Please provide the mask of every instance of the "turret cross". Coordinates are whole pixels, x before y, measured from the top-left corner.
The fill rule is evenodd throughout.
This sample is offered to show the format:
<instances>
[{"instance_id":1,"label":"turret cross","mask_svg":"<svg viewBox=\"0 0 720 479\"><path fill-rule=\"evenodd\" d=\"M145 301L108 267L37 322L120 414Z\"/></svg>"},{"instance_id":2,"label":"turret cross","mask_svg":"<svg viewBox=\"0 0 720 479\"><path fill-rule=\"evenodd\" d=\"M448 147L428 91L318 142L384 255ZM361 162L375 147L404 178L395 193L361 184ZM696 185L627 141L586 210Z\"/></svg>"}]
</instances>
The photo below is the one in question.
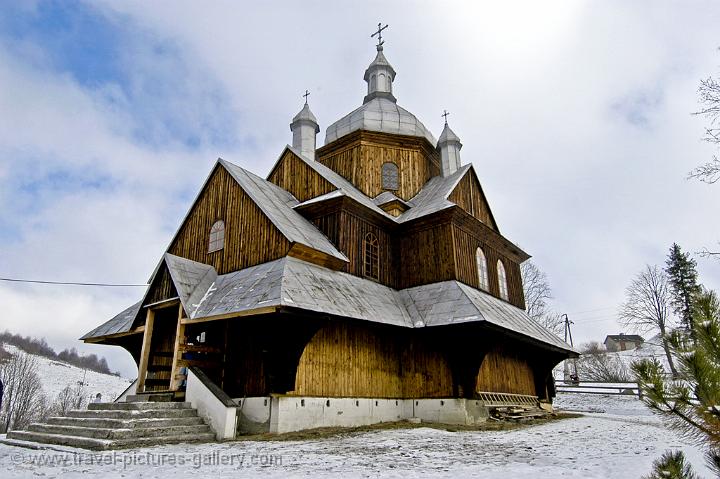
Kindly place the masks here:
<instances>
[{"instance_id":1,"label":"turret cross","mask_svg":"<svg viewBox=\"0 0 720 479\"><path fill-rule=\"evenodd\" d=\"M305 103L307 106L307 98L310 94L308 90L306 89L305 93L306 94L302 95L305 99Z\"/></svg>"},{"instance_id":2,"label":"turret cross","mask_svg":"<svg viewBox=\"0 0 720 479\"><path fill-rule=\"evenodd\" d=\"M447 115L448 117L450 113L445 110L444 109L444 113L440 116L443 116L445 120L445 124L447 125Z\"/></svg>"},{"instance_id":3,"label":"turret cross","mask_svg":"<svg viewBox=\"0 0 720 479\"><path fill-rule=\"evenodd\" d=\"M380 47L385 43L382 39L382 31L389 27L388 26L387 24L383 27L381 23L378 23L378 31L372 34L371 33L371 38L377 36L378 36L378 45L376 46Z\"/></svg>"}]
</instances>

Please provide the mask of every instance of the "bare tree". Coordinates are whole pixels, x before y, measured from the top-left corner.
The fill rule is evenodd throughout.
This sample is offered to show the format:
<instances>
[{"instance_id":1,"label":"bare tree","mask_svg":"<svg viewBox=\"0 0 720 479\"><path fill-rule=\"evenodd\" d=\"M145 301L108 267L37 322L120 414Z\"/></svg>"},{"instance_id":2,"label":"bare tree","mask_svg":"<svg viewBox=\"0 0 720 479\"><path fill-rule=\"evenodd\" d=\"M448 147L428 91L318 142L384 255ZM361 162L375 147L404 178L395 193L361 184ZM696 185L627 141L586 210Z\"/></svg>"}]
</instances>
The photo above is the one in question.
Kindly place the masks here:
<instances>
[{"instance_id":1,"label":"bare tree","mask_svg":"<svg viewBox=\"0 0 720 479\"><path fill-rule=\"evenodd\" d=\"M40 379L36 373L37 367L37 361L35 357L19 351L8 361L0 366L0 377L5 385L3 402L2 419L0 427L6 431L25 428L32 422L42 419L46 415L47 403L41 384Z\"/></svg>"},{"instance_id":2,"label":"bare tree","mask_svg":"<svg viewBox=\"0 0 720 479\"><path fill-rule=\"evenodd\" d=\"M521 273L527 314L532 318L537 320L547 312L547 301L552 299L552 292L546 274L542 271L531 261L527 261L521 264Z\"/></svg>"},{"instance_id":3,"label":"bare tree","mask_svg":"<svg viewBox=\"0 0 720 479\"><path fill-rule=\"evenodd\" d=\"M527 261L521 264L521 273L526 307L526 311L530 317L552 332L560 336L563 331L563 320L560 314L550 311L548 307L548 302L552 297L552 291L546 274L542 271L532 261Z\"/></svg>"},{"instance_id":4,"label":"bare tree","mask_svg":"<svg viewBox=\"0 0 720 479\"><path fill-rule=\"evenodd\" d=\"M677 377L677 371L674 364L669 345L668 339L674 325L671 321L670 310L672 295L668 277L664 270L656 266L647 265L645 269L635 277L626 290L626 301L620 306L619 317L621 324L639 332L659 331L662 342L672 374Z\"/></svg>"},{"instance_id":5,"label":"bare tree","mask_svg":"<svg viewBox=\"0 0 720 479\"><path fill-rule=\"evenodd\" d=\"M702 80L698 91L700 98L701 109L694 114L704 116L709 120L709 125L706 129L703 140L716 145L720 145L720 83L712 77ZM689 177L711 184L720 180L720 160L715 156L712 161L698 167L689 173Z\"/></svg>"},{"instance_id":6,"label":"bare tree","mask_svg":"<svg viewBox=\"0 0 720 479\"><path fill-rule=\"evenodd\" d=\"M80 381L74 388L69 385L64 388L58 395L52 408L53 413L63 417L67 416L69 411L75 409L80 409L84 406L86 394L86 390Z\"/></svg>"},{"instance_id":7,"label":"bare tree","mask_svg":"<svg viewBox=\"0 0 720 479\"><path fill-rule=\"evenodd\" d=\"M585 381L606 382L629 382L632 378L630 369L622 360L612 353L600 352L593 352L595 353L583 354L576 362L577 375Z\"/></svg>"}]
</instances>

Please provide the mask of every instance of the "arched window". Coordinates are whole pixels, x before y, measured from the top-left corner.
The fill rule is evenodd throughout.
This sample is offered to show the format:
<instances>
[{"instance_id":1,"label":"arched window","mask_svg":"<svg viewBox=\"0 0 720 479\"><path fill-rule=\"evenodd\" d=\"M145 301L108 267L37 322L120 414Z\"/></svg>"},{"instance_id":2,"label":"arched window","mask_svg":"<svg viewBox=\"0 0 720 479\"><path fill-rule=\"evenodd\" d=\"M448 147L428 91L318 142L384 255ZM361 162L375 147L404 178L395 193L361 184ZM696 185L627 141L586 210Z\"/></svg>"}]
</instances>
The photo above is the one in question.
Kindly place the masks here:
<instances>
[{"instance_id":1,"label":"arched window","mask_svg":"<svg viewBox=\"0 0 720 479\"><path fill-rule=\"evenodd\" d=\"M480 288L485 290L489 290L489 281L488 272L487 259L482 249L479 246L476 251L476 258L479 283Z\"/></svg>"},{"instance_id":2,"label":"arched window","mask_svg":"<svg viewBox=\"0 0 720 479\"><path fill-rule=\"evenodd\" d=\"M364 238L364 275L375 280L379 280L379 243L376 235L372 233L367 233Z\"/></svg>"},{"instance_id":3,"label":"arched window","mask_svg":"<svg viewBox=\"0 0 720 479\"><path fill-rule=\"evenodd\" d=\"M381 169L382 185L383 189L396 191L398 188L398 166L394 163L388 162L383 164Z\"/></svg>"},{"instance_id":4,"label":"arched window","mask_svg":"<svg viewBox=\"0 0 720 479\"><path fill-rule=\"evenodd\" d=\"M509 300L508 291L507 278L506 271L504 265L501 260L498 260L497 265L497 271L500 297L506 300Z\"/></svg>"},{"instance_id":5,"label":"arched window","mask_svg":"<svg viewBox=\"0 0 720 479\"><path fill-rule=\"evenodd\" d=\"M210 231L209 242L209 248L208 252L212 252L217 251L223 249L224 245L225 227L224 221L218 219L212 226Z\"/></svg>"},{"instance_id":6,"label":"arched window","mask_svg":"<svg viewBox=\"0 0 720 479\"><path fill-rule=\"evenodd\" d=\"M378 83L377 87L379 91L385 91L385 75L382 73L381 72L378 76Z\"/></svg>"},{"instance_id":7,"label":"arched window","mask_svg":"<svg viewBox=\"0 0 720 479\"><path fill-rule=\"evenodd\" d=\"M372 75L370 81L370 92L375 91L377 83L377 80L376 75Z\"/></svg>"}]
</instances>

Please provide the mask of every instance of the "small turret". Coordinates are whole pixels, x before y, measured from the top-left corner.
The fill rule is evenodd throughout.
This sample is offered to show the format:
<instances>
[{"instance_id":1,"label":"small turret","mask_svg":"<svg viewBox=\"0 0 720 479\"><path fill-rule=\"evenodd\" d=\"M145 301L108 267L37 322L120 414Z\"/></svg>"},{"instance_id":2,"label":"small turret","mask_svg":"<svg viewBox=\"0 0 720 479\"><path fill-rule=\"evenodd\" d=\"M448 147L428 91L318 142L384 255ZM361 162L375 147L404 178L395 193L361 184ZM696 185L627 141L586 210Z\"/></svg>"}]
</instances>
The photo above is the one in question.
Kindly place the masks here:
<instances>
[{"instance_id":1,"label":"small turret","mask_svg":"<svg viewBox=\"0 0 720 479\"><path fill-rule=\"evenodd\" d=\"M368 84L368 93L364 99L364 104L378 97L386 98L394 102L397 101L392 92L392 84L395 78L396 73L383 54L383 46L378 44L376 57L366 70L364 75L364 79Z\"/></svg>"},{"instance_id":2,"label":"small turret","mask_svg":"<svg viewBox=\"0 0 720 479\"><path fill-rule=\"evenodd\" d=\"M459 138L450 128L447 122L447 111L443 116L446 118L445 125L437 145L437 149L440 153L441 159L441 175L444 177L451 175L459 169L461 165L460 152L462 145Z\"/></svg>"},{"instance_id":3,"label":"small turret","mask_svg":"<svg viewBox=\"0 0 720 479\"><path fill-rule=\"evenodd\" d=\"M300 151L307 159L315 160L316 140L316 135L320 130L317 120L311 111L307 102L307 95L309 94L306 90L306 101L304 106L300 112L294 117L290 126L293 137L292 146Z\"/></svg>"}]
</instances>

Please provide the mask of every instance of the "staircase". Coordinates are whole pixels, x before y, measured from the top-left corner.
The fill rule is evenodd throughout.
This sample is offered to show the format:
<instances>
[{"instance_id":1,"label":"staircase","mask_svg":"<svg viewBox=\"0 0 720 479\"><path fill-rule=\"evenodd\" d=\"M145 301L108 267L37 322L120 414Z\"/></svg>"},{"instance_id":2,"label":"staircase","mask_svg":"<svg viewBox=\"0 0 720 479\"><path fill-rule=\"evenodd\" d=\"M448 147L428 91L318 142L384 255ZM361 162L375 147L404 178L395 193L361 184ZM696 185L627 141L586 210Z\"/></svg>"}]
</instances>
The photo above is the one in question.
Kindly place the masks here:
<instances>
[{"instance_id":1,"label":"staircase","mask_svg":"<svg viewBox=\"0 0 720 479\"><path fill-rule=\"evenodd\" d=\"M188 402L169 402L144 401L140 402L90 403L87 410L71 410L67 417L49 417L45 423L31 424L26 431L12 431L7 434L7 439L68 446L96 450L103 450L189 442L210 442L215 440L215 435Z\"/></svg>"}]
</instances>

